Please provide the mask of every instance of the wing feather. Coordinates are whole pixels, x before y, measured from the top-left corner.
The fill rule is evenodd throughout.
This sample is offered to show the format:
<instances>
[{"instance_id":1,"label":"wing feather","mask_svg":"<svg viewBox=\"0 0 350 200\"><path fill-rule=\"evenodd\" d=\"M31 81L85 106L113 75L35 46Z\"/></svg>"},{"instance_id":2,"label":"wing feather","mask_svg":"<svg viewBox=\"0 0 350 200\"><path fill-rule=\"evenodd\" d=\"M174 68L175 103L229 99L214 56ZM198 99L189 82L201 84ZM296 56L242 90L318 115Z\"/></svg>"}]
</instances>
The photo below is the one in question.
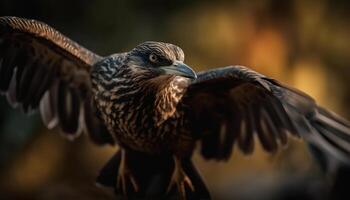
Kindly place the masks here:
<instances>
[{"instance_id":1,"label":"wing feather","mask_svg":"<svg viewBox=\"0 0 350 200\"><path fill-rule=\"evenodd\" d=\"M243 118L239 121L241 121L241 127L240 131L238 135L238 145L242 151L246 154L250 154L253 152L254 148L253 131L254 125L252 119L249 115L249 111L247 112L246 108L243 110L241 110Z\"/></svg>"},{"instance_id":2,"label":"wing feather","mask_svg":"<svg viewBox=\"0 0 350 200\"><path fill-rule=\"evenodd\" d=\"M0 17L0 91L7 95L10 105L19 106L26 112L28 112L39 107L43 122L49 129L59 126L68 138L75 138L82 132L80 127L84 127L86 132L90 133L96 131L96 127L104 127L102 122L94 113L83 111L86 109L91 110L94 105L90 104L91 94L91 90L90 71L94 63L102 59L99 55L93 53L70 39L44 23L34 20L25 19L14 17ZM95 123L88 126L84 125L86 116ZM104 143L115 143L109 137ZM91 117L86 115L91 113Z\"/></svg>"},{"instance_id":3,"label":"wing feather","mask_svg":"<svg viewBox=\"0 0 350 200\"><path fill-rule=\"evenodd\" d=\"M350 164L350 123L336 115L318 106L311 97L300 91L289 87L261 74L242 66L231 66L198 73L198 77L188 88L182 101L189 109L190 114L186 115L190 118L192 131L202 141L201 152L205 158L220 159L228 159L236 142L242 152L248 154L252 153L254 149L254 136L255 134L266 152L275 152L279 147L287 144L288 135L300 136L312 145L321 148L329 158L335 157L341 162ZM221 131L224 126L226 131Z\"/></svg>"}]
</instances>

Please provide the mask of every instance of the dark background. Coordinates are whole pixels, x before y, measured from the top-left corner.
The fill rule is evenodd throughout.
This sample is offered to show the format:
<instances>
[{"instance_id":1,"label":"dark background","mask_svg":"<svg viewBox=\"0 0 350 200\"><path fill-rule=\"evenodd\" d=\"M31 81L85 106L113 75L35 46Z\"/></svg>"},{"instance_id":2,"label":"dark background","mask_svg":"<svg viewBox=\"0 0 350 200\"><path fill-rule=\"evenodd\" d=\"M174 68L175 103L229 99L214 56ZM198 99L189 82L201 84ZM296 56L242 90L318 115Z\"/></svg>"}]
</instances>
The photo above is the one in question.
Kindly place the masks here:
<instances>
[{"instance_id":1,"label":"dark background","mask_svg":"<svg viewBox=\"0 0 350 200\"><path fill-rule=\"evenodd\" d=\"M185 51L187 63L198 71L233 64L244 65L305 91L315 98L319 104L340 114L350 120L350 97L350 2L345 0L337 1L324 0L312 1L287 1L273 0L251 1L203 1L199 0L159 1L65 0L58 1L50 0L20 1L16 0L0 0L0 16L10 15L36 19L45 22L86 47L101 55L106 55L129 50L139 43L149 40L170 42L179 45ZM0 97L0 199L113 199L112 192L94 187L94 179L98 171L115 151L116 147L100 147L92 144L85 135L72 143L60 137L59 130L49 131L44 128L38 114L34 113L28 117L19 110L14 110L7 104L6 98ZM215 199L299 199L303 198L316 199L326 198L329 188L328 179L322 174L309 155L307 148L302 141L292 139L288 147L271 156L263 152L259 146L252 156L245 157L237 150L228 163L206 162L196 154L195 160L205 179Z\"/></svg>"}]
</instances>

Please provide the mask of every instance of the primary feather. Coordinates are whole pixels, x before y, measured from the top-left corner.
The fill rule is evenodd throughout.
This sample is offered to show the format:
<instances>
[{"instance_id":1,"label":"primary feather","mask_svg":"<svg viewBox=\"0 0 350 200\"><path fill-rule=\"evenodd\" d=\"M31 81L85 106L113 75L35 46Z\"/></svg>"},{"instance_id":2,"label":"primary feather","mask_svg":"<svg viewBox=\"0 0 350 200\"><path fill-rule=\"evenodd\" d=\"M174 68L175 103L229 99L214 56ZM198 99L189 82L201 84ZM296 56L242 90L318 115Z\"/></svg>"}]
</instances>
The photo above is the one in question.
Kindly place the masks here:
<instances>
[{"instance_id":1,"label":"primary feather","mask_svg":"<svg viewBox=\"0 0 350 200\"><path fill-rule=\"evenodd\" d=\"M75 138L81 133L84 128L86 132L91 132L97 126L104 126L90 110L96 109L90 104L91 94L91 88L90 73L92 65L102 58L76 43L49 26L41 22L14 17L0 17L0 91L7 94L10 104L21 107L26 112L39 108L44 123L49 129L59 126L68 138ZM95 126L90 125L85 126L85 120L95 121ZM84 113L91 113L91 116L84 116Z\"/></svg>"}]
</instances>

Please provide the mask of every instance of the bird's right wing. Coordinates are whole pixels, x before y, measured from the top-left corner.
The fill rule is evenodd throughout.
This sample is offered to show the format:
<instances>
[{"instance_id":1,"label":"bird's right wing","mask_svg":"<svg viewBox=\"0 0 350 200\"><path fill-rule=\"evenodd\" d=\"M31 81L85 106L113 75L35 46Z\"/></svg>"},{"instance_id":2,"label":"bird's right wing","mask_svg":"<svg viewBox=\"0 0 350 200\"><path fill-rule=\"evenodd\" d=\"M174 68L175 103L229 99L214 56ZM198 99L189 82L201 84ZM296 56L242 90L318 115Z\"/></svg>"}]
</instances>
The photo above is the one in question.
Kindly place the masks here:
<instances>
[{"instance_id":1,"label":"bird's right wing","mask_svg":"<svg viewBox=\"0 0 350 200\"><path fill-rule=\"evenodd\" d=\"M38 21L14 17L0 17L0 92L7 95L9 102L14 106L20 106L26 112L40 107L40 112L44 123L49 129L59 126L68 138L75 138L84 130L89 133L96 142L101 143L113 143L106 128L96 115L91 97L91 90L90 71L94 63L100 60L101 57L86 49L68 38L46 24Z\"/></svg>"},{"instance_id":2,"label":"bird's right wing","mask_svg":"<svg viewBox=\"0 0 350 200\"><path fill-rule=\"evenodd\" d=\"M287 143L288 135L300 136L310 144L323 152L327 152L328 158L333 158L350 164L350 123L336 115L318 106L311 97L303 93L247 68L242 66L231 66L198 73L198 77L188 88L182 102L186 110L191 122L192 130L201 140L202 153L205 158L228 159L235 143L245 153L252 153L254 146L254 139L256 135L264 149L269 152L275 152L279 146Z\"/></svg>"}]
</instances>

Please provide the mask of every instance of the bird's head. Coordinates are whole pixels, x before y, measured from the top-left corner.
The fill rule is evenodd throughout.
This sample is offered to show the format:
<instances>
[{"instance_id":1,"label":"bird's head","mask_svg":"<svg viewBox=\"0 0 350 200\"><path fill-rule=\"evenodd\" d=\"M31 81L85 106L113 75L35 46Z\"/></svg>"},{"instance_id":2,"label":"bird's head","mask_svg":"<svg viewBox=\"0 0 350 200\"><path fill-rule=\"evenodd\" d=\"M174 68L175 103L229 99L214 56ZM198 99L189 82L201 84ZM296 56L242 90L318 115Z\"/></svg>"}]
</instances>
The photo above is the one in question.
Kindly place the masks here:
<instances>
[{"instance_id":1,"label":"bird's head","mask_svg":"<svg viewBox=\"0 0 350 200\"><path fill-rule=\"evenodd\" d=\"M152 74L157 76L164 75L174 75L181 76L193 79L197 78L196 73L188 66L184 62L184 54L181 48L175 45L167 43L159 42L148 41L138 45L134 49L130 51L128 55L127 62L134 67L139 68Z\"/></svg>"}]
</instances>

